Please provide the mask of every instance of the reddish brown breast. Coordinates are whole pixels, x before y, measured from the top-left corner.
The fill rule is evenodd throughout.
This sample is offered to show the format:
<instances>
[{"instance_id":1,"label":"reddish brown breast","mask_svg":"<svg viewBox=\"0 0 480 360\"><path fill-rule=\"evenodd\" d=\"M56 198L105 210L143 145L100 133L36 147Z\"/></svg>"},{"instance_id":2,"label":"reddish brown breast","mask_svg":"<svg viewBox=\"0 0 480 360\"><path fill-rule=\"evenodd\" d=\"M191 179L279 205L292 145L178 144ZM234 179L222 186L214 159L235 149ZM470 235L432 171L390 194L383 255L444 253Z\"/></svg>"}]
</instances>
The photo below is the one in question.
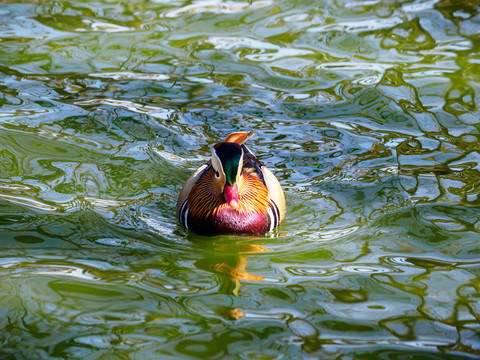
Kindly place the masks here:
<instances>
[{"instance_id":1,"label":"reddish brown breast","mask_svg":"<svg viewBox=\"0 0 480 360\"><path fill-rule=\"evenodd\" d=\"M236 210L230 207L225 207L217 213L210 216L202 222L189 221L189 228L195 232L201 234L259 234L267 232L269 227L269 221L266 214L255 212L247 214L241 214Z\"/></svg>"},{"instance_id":2,"label":"reddish brown breast","mask_svg":"<svg viewBox=\"0 0 480 360\"><path fill-rule=\"evenodd\" d=\"M194 232L201 234L258 234L267 232L270 226L267 211L269 205L268 190L258 178L244 171L241 178L239 186L239 199L238 208L234 209L226 203L223 193L216 193L212 183L215 173L212 168L194 185L188 197L188 204L187 227Z\"/></svg>"}]
</instances>

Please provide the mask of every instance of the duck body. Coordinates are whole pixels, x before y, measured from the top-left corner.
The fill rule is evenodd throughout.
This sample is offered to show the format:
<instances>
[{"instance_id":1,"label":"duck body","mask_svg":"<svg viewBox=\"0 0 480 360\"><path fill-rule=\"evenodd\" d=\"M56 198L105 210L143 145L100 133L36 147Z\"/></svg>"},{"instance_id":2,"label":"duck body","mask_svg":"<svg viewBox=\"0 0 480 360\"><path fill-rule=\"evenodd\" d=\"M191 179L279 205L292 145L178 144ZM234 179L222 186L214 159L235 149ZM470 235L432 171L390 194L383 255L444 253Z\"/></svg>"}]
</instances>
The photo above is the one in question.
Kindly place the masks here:
<instances>
[{"instance_id":1,"label":"duck body","mask_svg":"<svg viewBox=\"0 0 480 360\"><path fill-rule=\"evenodd\" d=\"M253 155L243 143L256 133L252 132L239 132L230 134L224 141L213 146L212 157L209 162L199 167L185 183L180 193L177 203L177 216L182 225L198 234L261 234L274 229L285 216L285 201L282 189L278 181L271 171Z\"/></svg>"}]
</instances>

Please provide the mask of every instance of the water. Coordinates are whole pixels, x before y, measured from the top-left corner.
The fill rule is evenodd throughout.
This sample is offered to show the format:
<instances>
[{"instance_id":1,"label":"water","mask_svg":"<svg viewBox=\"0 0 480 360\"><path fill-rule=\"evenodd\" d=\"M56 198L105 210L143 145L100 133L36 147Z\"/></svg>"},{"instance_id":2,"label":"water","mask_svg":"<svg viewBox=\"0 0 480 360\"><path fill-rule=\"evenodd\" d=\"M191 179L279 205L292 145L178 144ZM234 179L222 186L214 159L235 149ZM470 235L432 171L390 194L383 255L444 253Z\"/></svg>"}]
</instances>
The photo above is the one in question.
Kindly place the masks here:
<instances>
[{"instance_id":1,"label":"water","mask_svg":"<svg viewBox=\"0 0 480 360\"><path fill-rule=\"evenodd\" d=\"M476 1L276 1L76 1L9 1L0 4L0 229L3 255L0 259L0 355L7 359L480 359L480 227L479 194L480 8ZM182 229L175 218L175 199L185 179L210 155L210 147L233 131L257 130L248 147L275 172L285 190L288 216L276 232L258 237L199 237Z\"/></svg>"}]
</instances>

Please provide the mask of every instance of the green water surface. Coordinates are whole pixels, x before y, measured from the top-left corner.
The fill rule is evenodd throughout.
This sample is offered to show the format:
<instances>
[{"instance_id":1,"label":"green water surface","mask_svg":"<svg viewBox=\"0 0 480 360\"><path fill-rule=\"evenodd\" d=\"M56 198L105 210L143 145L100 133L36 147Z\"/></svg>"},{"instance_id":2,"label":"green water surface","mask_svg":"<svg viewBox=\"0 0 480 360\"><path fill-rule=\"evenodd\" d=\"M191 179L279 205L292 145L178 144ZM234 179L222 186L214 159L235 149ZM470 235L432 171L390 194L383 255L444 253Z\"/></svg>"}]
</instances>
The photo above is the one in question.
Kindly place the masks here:
<instances>
[{"instance_id":1,"label":"green water surface","mask_svg":"<svg viewBox=\"0 0 480 360\"><path fill-rule=\"evenodd\" d=\"M0 6L0 359L346 359L367 360L480 359L480 2L472 0L319 0L254 0L250 1L186 0L81 1L2 0ZM211 146L234 131L258 131L248 147L276 174L286 193L287 217L276 232L257 237L201 237L184 230L175 219L176 196L187 177L209 157Z\"/></svg>"}]
</instances>

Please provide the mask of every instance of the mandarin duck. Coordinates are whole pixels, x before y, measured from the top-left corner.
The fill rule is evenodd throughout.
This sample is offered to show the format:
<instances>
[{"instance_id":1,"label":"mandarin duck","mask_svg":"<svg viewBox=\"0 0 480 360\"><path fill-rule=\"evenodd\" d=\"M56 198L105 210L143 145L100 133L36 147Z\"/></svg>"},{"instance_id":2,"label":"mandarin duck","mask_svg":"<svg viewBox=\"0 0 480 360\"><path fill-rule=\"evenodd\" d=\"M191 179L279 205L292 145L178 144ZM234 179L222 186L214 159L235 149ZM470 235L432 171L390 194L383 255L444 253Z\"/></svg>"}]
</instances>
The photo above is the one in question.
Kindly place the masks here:
<instances>
[{"instance_id":1,"label":"mandarin duck","mask_svg":"<svg viewBox=\"0 0 480 360\"><path fill-rule=\"evenodd\" d=\"M211 159L196 170L185 183L180 193L176 206L177 216L182 225L195 233L211 235L216 234L261 234L271 230L278 226L285 216L285 200L282 188L273 173L262 163L255 156L243 143L257 133L251 131L231 133L225 140L213 146Z\"/></svg>"}]
</instances>

